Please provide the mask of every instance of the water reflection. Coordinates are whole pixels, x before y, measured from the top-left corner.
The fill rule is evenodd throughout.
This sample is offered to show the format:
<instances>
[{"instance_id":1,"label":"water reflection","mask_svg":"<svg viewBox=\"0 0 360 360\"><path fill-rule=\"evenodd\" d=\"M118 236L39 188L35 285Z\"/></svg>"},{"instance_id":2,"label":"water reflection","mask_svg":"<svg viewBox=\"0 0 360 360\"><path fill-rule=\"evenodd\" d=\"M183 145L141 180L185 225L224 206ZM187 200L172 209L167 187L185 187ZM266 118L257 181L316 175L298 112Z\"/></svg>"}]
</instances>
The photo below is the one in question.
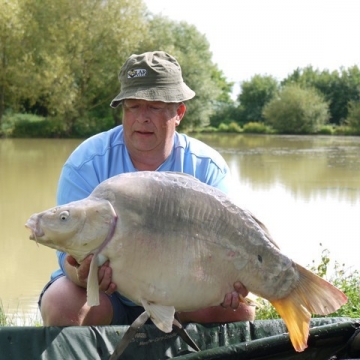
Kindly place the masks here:
<instances>
[{"instance_id":1,"label":"water reflection","mask_svg":"<svg viewBox=\"0 0 360 360\"><path fill-rule=\"evenodd\" d=\"M307 265L314 259L319 259L321 250L320 243L329 250L334 260L359 268L356 246L360 232L360 137L265 136L243 135L225 135L205 134L197 137L220 151L227 161L236 180L236 199L241 205L250 209L264 222L284 252L303 265ZM19 313L35 312L37 296L53 270L57 268L54 251L28 240L29 234L23 224L32 213L42 211L55 205L55 196L58 178L64 161L81 140L2 139L0 143L0 223L1 235L0 261L2 265L0 276L0 297L6 310Z\"/></svg>"},{"instance_id":2,"label":"water reflection","mask_svg":"<svg viewBox=\"0 0 360 360\"><path fill-rule=\"evenodd\" d=\"M265 223L284 253L303 265L311 264L314 258L318 264L322 249L328 249L332 260L342 264L347 268L360 268L356 248L360 230L360 137L269 136L233 135L226 138L211 137L202 139L220 150L229 164L231 170L237 181L237 191L235 196L239 204L251 210L261 220Z\"/></svg>"},{"instance_id":3,"label":"water reflection","mask_svg":"<svg viewBox=\"0 0 360 360\"><path fill-rule=\"evenodd\" d=\"M30 311L35 312L37 308L36 301L40 290L48 280L50 272L56 268L56 259L53 250L41 246L37 247L33 241L28 240L29 233L24 226L26 220L33 213L38 212L55 205L55 195L57 183L62 164L71 152L79 142L79 140L2 139L0 143L0 219L1 239L0 262L3 266L0 275L0 299L6 311L12 313L22 314Z\"/></svg>"},{"instance_id":4,"label":"water reflection","mask_svg":"<svg viewBox=\"0 0 360 360\"><path fill-rule=\"evenodd\" d=\"M219 138L215 135L204 135L198 137L220 150L227 161L234 175L240 183L250 184L253 189L268 189L274 186L283 186L291 192L293 196L309 200L321 196L335 196L351 203L358 201L360 182L360 139L355 137L344 138L346 137L276 136L231 135Z\"/></svg>"}]
</instances>

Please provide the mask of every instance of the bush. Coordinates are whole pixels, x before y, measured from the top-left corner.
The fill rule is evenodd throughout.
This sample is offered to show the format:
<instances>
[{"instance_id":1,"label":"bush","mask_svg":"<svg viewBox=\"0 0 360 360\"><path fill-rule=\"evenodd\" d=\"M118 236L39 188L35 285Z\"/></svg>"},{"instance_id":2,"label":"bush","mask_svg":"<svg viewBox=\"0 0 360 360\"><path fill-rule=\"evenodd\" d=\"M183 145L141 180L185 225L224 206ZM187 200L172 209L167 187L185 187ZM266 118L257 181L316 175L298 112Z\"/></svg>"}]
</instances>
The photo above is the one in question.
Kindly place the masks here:
<instances>
[{"instance_id":1,"label":"bush","mask_svg":"<svg viewBox=\"0 0 360 360\"><path fill-rule=\"evenodd\" d=\"M114 126L114 121L112 117L97 118L90 116L87 118L77 119L72 126L72 129L69 129L68 125L61 117L53 118L45 118L30 114L7 114L4 118L1 131L5 136L17 138L48 138L71 137L86 138L97 133L108 130Z\"/></svg>"},{"instance_id":2,"label":"bush","mask_svg":"<svg viewBox=\"0 0 360 360\"><path fill-rule=\"evenodd\" d=\"M228 124L222 123L219 126L218 131L223 132L234 132L238 133L242 132L242 130L240 126L236 122L232 122Z\"/></svg>"},{"instance_id":3,"label":"bush","mask_svg":"<svg viewBox=\"0 0 360 360\"><path fill-rule=\"evenodd\" d=\"M207 127L202 127L196 128L191 131L193 133L213 133L218 131L218 129L217 127L209 126L205 126Z\"/></svg>"},{"instance_id":4,"label":"bush","mask_svg":"<svg viewBox=\"0 0 360 360\"><path fill-rule=\"evenodd\" d=\"M349 271L352 269L347 269L344 264L334 263L333 272L329 273L328 269L330 262L330 253L327 249L323 249L321 257L321 261L319 265L313 265L310 269L319 276L329 281L340 290L344 292L348 299L348 302L338 310L327 316L333 317L337 317L341 316L355 318L360 317L360 274L358 270Z\"/></svg>"},{"instance_id":5,"label":"bush","mask_svg":"<svg viewBox=\"0 0 360 360\"><path fill-rule=\"evenodd\" d=\"M71 134L73 137L86 138L95 134L101 132L108 130L114 126L114 119L110 116L101 119L89 116L90 117L78 119L75 122L73 129L73 133Z\"/></svg>"},{"instance_id":6,"label":"bush","mask_svg":"<svg viewBox=\"0 0 360 360\"><path fill-rule=\"evenodd\" d=\"M224 104L219 104L214 108L214 112L210 117L210 126L218 128L219 127L221 123L228 124L232 122L237 122L235 123L241 124L242 122L242 117L241 112L238 107L235 103L226 103Z\"/></svg>"},{"instance_id":7,"label":"bush","mask_svg":"<svg viewBox=\"0 0 360 360\"><path fill-rule=\"evenodd\" d=\"M61 137L66 133L65 122L58 120L45 119L34 115L27 114L15 114L14 126L11 133L11 137L22 138L56 138Z\"/></svg>"},{"instance_id":8,"label":"bush","mask_svg":"<svg viewBox=\"0 0 360 360\"><path fill-rule=\"evenodd\" d=\"M228 131L230 132L234 132L238 133L242 132L242 130L240 126L240 125L235 122L231 122L228 126Z\"/></svg>"},{"instance_id":9,"label":"bush","mask_svg":"<svg viewBox=\"0 0 360 360\"><path fill-rule=\"evenodd\" d=\"M356 131L351 128L348 126L341 124L343 125L336 126L334 129L334 134L337 135L349 136L356 135Z\"/></svg>"},{"instance_id":10,"label":"bush","mask_svg":"<svg viewBox=\"0 0 360 360\"><path fill-rule=\"evenodd\" d=\"M305 134L316 133L322 126L328 122L329 116L328 105L323 98L315 89L309 88L304 89L296 84L285 86L278 97L270 101L265 107L263 113L267 123L280 133L290 134Z\"/></svg>"},{"instance_id":11,"label":"bush","mask_svg":"<svg viewBox=\"0 0 360 360\"><path fill-rule=\"evenodd\" d=\"M223 132L228 132L228 128L229 128L228 124L222 123L221 122L218 128L218 131Z\"/></svg>"},{"instance_id":12,"label":"bush","mask_svg":"<svg viewBox=\"0 0 360 360\"><path fill-rule=\"evenodd\" d=\"M331 135L335 132L334 127L335 126L329 125L325 125L321 127L320 128L317 132L317 134L322 135Z\"/></svg>"},{"instance_id":13,"label":"bush","mask_svg":"<svg viewBox=\"0 0 360 360\"><path fill-rule=\"evenodd\" d=\"M64 126L63 122L55 121L46 119L43 117L32 114L8 113L3 118L2 130L4 135L10 137L36 138L37 137L59 137L63 135L64 131Z\"/></svg>"},{"instance_id":14,"label":"bush","mask_svg":"<svg viewBox=\"0 0 360 360\"><path fill-rule=\"evenodd\" d=\"M2 119L2 121L0 129L0 135L3 136L10 136L12 132L14 125L14 120L12 115L9 111L8 113L5 113Z\"/></svg>"},{"instance_id":15,"label":"bush","mask_svg":"<svg viewBox=\"0 0 360 360\"><path fill-rule=\"evenodd\" d=\"M271 128L270 128L263 123L259 122L249 122L243 126L243 132L246 133L255 133L259 134L272 133Z\"/></svg>"},{"instance_id":16,"label":"bush","mask_svg":"<svg viewBox=\"0 0 360 360\"><path fill-rule=\"evenodd\" d=\"M354 131L354 134L360 134L360 102L356 102L352 101L349 103L348 110L348 115L345 123Z\"/></svg>"}]
</instances>

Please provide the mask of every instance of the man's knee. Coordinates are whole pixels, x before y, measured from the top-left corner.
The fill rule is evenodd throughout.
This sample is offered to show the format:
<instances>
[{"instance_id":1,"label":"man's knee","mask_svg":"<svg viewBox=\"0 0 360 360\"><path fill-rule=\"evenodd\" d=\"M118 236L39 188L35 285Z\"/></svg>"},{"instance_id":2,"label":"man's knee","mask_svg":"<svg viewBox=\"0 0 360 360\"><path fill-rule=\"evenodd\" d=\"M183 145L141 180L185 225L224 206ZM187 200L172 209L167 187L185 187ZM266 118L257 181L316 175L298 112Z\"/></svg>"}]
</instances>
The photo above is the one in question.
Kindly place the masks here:
<instances>
[{"instance_id":1,"label":"man's knee","mask_svg":"<svg viewBox=\"0 0 360 360\"><path fill-rule=\"evenodd\" d=\"M104 293L100 294L100 305L95 307L88 306L86 300L86 289L78 286L65 277L61 277L49 286L44 293L41 300L40 310L43 320L44 326L71 326L94 325L107 325L111 323L113 312L111 302Z\"/></svg>"},{"instance_id":2,"label":"man's knee","mask_svg":"<svg viewBox=\"0 0 360 360\"><path fill-rule=\"evenodd\" d=\"M45 326L61 326L78 325L77 316L76 311L86 303L86 290L78 287L65 277L61 277L51 284L41 296L40 310L43 320Z\"/></svg>"}]
</instances>

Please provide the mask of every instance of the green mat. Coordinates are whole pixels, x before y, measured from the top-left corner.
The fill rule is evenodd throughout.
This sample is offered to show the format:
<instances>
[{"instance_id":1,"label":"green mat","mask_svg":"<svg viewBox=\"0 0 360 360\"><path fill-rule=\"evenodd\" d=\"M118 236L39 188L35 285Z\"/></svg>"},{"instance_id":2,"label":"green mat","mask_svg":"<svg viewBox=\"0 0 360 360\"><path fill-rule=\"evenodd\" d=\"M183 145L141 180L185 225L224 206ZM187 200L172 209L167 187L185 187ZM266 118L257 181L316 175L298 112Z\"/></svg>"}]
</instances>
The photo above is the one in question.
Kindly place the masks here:
<instances>
[{"instance_id":1,"label":"green mat","mask_svg":"<svg viewBox=\"0 0 360 360\"><path fill-rule=\"evenodd\" d=\"M120 359L128 360L132 359L136 360L143 359L150 360L176 358L176 360L243 359L312 359L321 360L360 359L360 338L358 334L360 326L360 319L340 318L312 318L308 349L301 353L296 353L293 349L288 337L284 323L280 320L256 321L252 323L244 322L225 324L212 324L208 325L188 324L185 329L202 350L196 353L183 342L175 333L165 334L152 325L146 325L141 328ZM126 330L128 326L95 326L88 327L0 327L0 360L10 360L15 359L28 360L44 359L48 360L65 359L71 360L98 359L108 359L113 352Z\"/></svg>"}]
</instances>

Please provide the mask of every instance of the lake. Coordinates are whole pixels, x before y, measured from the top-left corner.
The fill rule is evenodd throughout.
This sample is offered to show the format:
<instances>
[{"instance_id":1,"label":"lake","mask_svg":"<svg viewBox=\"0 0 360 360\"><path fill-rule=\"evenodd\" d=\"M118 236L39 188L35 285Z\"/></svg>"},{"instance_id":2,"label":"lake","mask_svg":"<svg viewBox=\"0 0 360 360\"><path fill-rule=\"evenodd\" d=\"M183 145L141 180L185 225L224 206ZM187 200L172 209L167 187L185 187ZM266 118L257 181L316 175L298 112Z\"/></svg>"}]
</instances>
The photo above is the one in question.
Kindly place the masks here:
<instances>
[{"instance_id":1,"label":"lake","mask_svg":"<svg viewBox=\"0 0 360 360\"><path fill-rule=\"evenodd\" d=\"M219 150L229 164L236 186L235 197L238 204L249 209L266 225L283 252L306 267L314 261L319 264L322 249L328 249L332 260L345 265L349 270L360 269L358 258L358 243L360 239L360 137L247 135L203 134L196 137ZM0 139L0 218L1 240L0 260L2 264L0 276L0 299L5 312L24 325L40 318L37 308L37 298L43 286L48 280L51 272L58 267L54 251L29 240L29 231L23 226L30 215L55 206L57 182L63 164L71 152L82 141L70 139Z\"/></svg>"}]
</instances>

